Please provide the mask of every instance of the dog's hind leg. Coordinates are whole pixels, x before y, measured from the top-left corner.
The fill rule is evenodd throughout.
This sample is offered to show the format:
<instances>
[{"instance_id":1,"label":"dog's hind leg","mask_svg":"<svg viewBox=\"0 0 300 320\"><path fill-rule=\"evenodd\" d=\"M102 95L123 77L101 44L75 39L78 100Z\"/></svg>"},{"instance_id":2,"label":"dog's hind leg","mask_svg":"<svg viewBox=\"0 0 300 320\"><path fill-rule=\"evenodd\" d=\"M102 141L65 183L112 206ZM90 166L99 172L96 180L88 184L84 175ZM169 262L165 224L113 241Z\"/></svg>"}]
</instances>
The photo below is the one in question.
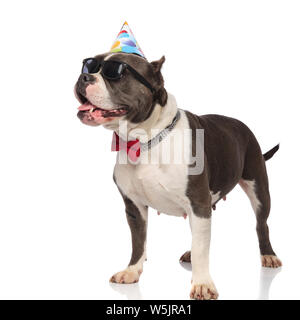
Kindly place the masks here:
<instances>
[{"instance_id":1,"label":"dog's hind leg","mask_svg":"<svg viewBox=\"0 0 300 320\"><path fill-rule=\"evenodd\" d=\"M110 280L111 282L122 283L126 284L138 282L140 276L143 270L143 264L146 259L146 238L147 228L148 208L144 206L139 206L122 194L125 203L127 220L131 231L132 245L132 253L130 261L128 267L124 270L113 275Z\"/></svg>"},{"instance_id":2,"label":"dog's hind leg","mask_svg":"<svg viewBox=\"0 0 300 320\"><path fill-rule=\"evenodd\" d=\"M269 229L267 224L267 220L270 212L270 198L267 173L264 159L259 146L254 136L249 143L245 159L244 168L241 180L238 182L247 195L250 201L256 216L257 223L256 227L258 238L262 264L263 267L267 267L276 268L282 266L281 262L274 252L269 239Z\"/></svg>"},{"instance_id":3,"label":"dog's hind leg","mask_svg":"<svg viewBox=\"0 0 300 320\"><path fill-rule=\"evenodd\" d=\"M179 261L181 262L185 262L190 263L191 261L191 251L187 251L181 256Z\"/></svg>"}]
</instances>

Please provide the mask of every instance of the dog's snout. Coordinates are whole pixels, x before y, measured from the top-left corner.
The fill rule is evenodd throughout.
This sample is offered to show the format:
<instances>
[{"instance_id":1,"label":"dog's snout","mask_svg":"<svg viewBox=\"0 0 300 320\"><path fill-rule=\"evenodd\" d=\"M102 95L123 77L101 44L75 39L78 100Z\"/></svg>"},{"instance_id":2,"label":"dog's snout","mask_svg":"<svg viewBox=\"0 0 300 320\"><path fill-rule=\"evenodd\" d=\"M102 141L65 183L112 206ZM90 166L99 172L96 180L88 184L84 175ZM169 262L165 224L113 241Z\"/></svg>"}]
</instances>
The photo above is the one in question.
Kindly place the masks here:
<instances>
[{"instance_id":1,"label":"dog's snout","mask_svg":"<svg viewBox=\"0 0 300 320\"><path fill-rule=\"evenodd\" d=\"M93 75L85 73L84 73L80 75L80 77L79 81L85 84L90 84L94 83L96 79L95 78Z\"/></svg>"}]
</instances>

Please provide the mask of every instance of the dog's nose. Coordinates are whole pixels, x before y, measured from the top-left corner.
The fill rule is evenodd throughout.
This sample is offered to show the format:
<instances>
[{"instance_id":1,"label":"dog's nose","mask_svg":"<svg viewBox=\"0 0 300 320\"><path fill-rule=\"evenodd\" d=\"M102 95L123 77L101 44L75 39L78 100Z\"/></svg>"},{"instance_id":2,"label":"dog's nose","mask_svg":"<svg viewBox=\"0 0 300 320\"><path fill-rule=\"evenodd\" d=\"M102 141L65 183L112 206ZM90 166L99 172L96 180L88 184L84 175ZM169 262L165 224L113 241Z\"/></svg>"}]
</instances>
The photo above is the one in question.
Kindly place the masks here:
<instances>
[{"instance_id":1,"label":"dog's nose","mask_svg":"<svg viewBox=\"0 0 300 320\"><path fill-rule=\"evenodd\" d=\"M94 82L95 82L95 77L92 75L90 74L84 73L80 75L80 79L79 79L82 83L86 84L90 84Z\"/></svg>"}]
</instances>

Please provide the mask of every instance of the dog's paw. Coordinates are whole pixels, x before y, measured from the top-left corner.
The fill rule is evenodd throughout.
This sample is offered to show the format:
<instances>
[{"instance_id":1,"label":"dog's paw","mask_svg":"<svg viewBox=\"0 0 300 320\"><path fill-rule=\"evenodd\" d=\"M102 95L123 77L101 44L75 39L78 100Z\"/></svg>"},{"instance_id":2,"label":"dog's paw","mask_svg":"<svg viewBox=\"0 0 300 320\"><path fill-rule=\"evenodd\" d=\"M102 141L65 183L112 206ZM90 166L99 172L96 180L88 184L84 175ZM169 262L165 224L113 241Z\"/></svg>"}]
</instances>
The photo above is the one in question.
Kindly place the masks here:
<instances>
[{"instance_id":1,"label":"dog's paw","mask_svg":"<svg viewBox=\"0 0 300 320\"><path fill-rule=\"evenodd\" d=\"M192 299L201 300L214 300L218 298L218 293L213 283L208 283L206 284L193 284L192 287L190 294L190 298Z\"/></svg>"},{"instance_id":2,"label":"dog's paw","mask_svg":"<svg viewBox=\"0 0 300 320\"><path fill-rule=\"evenodd\" d=\"M131 270L128 268L123 271L119 272L115 274L110 278L110 282L116 283L129 284L138 282L139 280L140 275L142 271L132 270Z\"/></svg>"},{"instance_id":3,"label":"dog's paw","mask_svg":"<svg viewBox=\"0 0 300 320\"><path fill-rule=\"evenodd\" d=\"M185 252L182 256L181 255L180 262L186 262L191 263L191 251L189 251Z\"/></svg>"},{"instance_id":4,"label":"dog's paw","mask_svg":"<svg viewBox=\"0 0 300 320\"><path fill-rule=\"evenodd\" d=\"M264 267L273 268L277 268L282 266L282 262L281 261L277 256L273 255L263 255L262 257L261 255L262 266Z\"/></svg>"},{"instance_id":5,"label":"dog's paw","mask_svg":"<svg viewBox=\"0 0 300 320\"><path fill-rule=\"evenodd\" d=\"M190 294L190 298L192 299L201 300L214 300L218 298L218 293L213 282L207 282L209 283L201 284L193 284L192 287Z\"/></svg>"}]
</instances>

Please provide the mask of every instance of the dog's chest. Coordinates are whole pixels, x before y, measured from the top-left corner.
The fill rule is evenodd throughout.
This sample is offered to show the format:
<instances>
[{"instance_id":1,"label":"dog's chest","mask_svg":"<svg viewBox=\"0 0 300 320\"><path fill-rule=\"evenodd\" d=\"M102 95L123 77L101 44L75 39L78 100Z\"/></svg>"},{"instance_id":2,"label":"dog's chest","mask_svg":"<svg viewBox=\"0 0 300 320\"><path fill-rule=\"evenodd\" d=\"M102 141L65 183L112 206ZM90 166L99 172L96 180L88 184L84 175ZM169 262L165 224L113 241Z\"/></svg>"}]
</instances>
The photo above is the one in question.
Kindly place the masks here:
<instances>
[{"instance_id":1,"label":"dog's chest","mask_svg":"<svg viewBox=\"0 0 300 320\"><path fill-rule=\"evenodd\" d=\"M116 182L121 191L125 195L137 204L148 206L154 208L160 212L172 215L181 216L189 210L190 202L186 195L188 180L188 164L183 159L189 158L184 154L190 150L185 151L183 145L179 146L175 143L182 139L183 132L188 126L187 120L183 111L181 117L174 130L158 145L152 149L146 152L141 154L140 164L136 165L130 164L121 164L117 161L114 172ZM170 161L166 161L162 156L167 153L165 148L169 148L170 152ZM180 156L183 161L175 162L176 157ZM187 143L190 144L189 140Z\"/></svg>"},{"instance_id":2,"label":"dog's chest","mask_svg":"<svg viewBox=\"0 0 300 320\"><path fill-rule=\"evenodd\" d=\"M187 169L185 165L165 165L143 164L136 166L128 164L117 164L114 173L117 184L123 193L134 202L141 205L145 205L153 208L163 213L181 216L186 212L185 207L189 205L189 201L186 196L187 176Z\"/></svg>"}]
</instances>

